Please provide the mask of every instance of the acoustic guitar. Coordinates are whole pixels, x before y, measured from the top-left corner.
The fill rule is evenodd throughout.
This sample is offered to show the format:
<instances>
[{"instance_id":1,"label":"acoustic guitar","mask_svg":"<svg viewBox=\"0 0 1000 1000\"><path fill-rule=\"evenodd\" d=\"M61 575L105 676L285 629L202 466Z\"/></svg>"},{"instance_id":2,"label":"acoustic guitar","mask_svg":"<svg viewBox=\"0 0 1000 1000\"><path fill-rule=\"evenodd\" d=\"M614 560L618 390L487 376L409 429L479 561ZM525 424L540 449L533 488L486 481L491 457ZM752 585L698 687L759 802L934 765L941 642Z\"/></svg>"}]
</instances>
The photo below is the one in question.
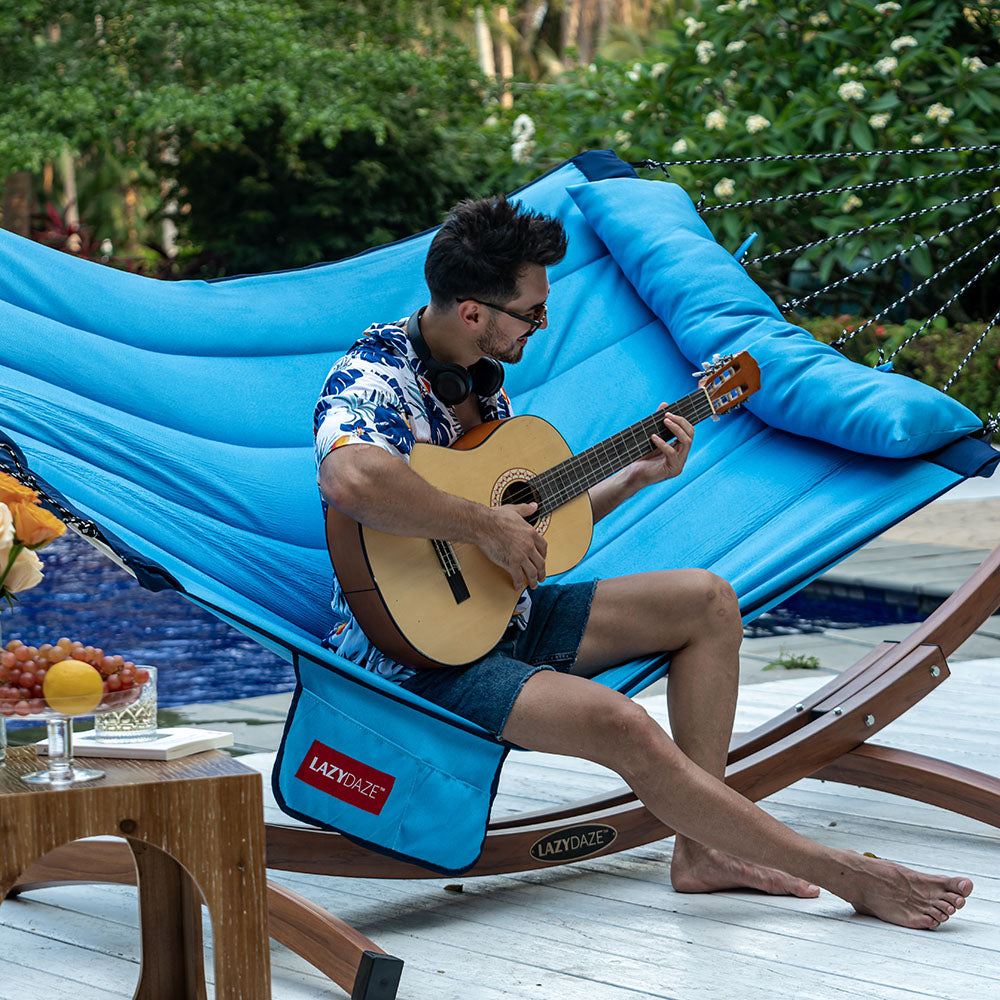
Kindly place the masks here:
<instances>
[{"instance_id":1,"label":"acoustic guitar","mask_svg":"<svg viewBox=\"0 0 1000 1000\"><path fill-rule=\"evenodd\" d=\"M326 519L327 540L333 567L353 614L374 645L396 661L425 669L468 664L488 652L503 635L519 598L507 571L496 565L474 544L388 534L363 525L330 507ZM551 424L533 415L483 423L464 434L450 449L418 442L410 454L410 467L440 490L486 505L537 503L539 507L530 520L547 541L546 576L567 572L585 556L591 541L594 520L587 490L655 449L650 436L664 433L660 410L576 456ZM733 410L760 387L759 368L746 351L734 356L717 357L699 376L697 389L667 409L693 423Z\"/></svg>"}]
</instances>

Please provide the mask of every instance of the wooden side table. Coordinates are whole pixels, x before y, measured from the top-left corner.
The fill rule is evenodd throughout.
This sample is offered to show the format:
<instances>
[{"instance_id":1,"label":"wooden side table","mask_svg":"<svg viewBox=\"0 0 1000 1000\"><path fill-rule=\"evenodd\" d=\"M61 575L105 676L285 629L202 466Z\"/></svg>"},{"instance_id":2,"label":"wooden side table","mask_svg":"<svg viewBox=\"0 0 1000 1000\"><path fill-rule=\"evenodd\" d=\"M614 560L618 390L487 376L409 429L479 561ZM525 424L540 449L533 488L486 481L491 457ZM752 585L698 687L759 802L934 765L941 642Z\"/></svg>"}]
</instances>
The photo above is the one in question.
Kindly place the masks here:
<instances>
[{"instance_id":1,"label":"wooden side table","mask_svg":"<svg viewBox=\"0 0 1000 1000\"><path fill-rule=\"evenodd\" d=\"M143 960L135 1000L202 1000L206 995L202 955L201 903L208 907L214 934L215 995L220 1000L270 1000L270 970L261 776L221 752L211 751L168 762L101 759L104 779L75 787L50 790L26 785L19 777L40 767L33 748L9 749L5 766L0 767L0 901L27 868L44 854L72 840L101 835L125 837L136 865Z\"/></svg>"}]
</instances>

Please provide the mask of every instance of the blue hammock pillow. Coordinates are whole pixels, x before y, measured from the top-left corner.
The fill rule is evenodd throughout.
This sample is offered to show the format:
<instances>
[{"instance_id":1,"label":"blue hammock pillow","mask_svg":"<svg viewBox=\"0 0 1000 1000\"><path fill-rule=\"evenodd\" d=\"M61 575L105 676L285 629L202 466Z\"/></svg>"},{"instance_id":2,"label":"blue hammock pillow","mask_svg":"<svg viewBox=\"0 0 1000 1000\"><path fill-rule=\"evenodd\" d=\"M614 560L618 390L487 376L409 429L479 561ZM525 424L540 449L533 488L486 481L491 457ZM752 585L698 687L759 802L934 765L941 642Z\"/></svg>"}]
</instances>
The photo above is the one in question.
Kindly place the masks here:
<instances>
[{"instance_id":1,"label":"blue hammock pillow","mask_svg":"<svg viewBox=\"0 0 1000 1000\"><path fill-rule=\"evenodd\" d=\"M901 458L925 454L982 428L982 422L962 404L911 378L854 363L783 318L775 305L710 233L684 190L670 183L616 177L569 189L573 199L645 303L663 321L680 350L697 367L714 355L749 350L760 367L762 388L745 405L770 426L874 456Z\"/></svg>"}]
</instances>

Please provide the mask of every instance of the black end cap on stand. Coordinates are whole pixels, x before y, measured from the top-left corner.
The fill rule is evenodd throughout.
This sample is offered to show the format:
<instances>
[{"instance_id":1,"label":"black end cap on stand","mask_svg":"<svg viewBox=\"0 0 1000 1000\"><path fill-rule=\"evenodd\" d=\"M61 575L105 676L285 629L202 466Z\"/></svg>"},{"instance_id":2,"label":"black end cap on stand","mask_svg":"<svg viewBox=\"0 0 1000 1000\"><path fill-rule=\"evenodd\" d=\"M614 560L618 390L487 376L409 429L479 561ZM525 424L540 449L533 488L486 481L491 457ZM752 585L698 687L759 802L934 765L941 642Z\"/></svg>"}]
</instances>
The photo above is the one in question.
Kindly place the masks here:
<instances>
[{"instance_id":1,"label":"black end cap on stand","mask_svg":"<svg viewBox=\"0 0 1000 1000\"><path fill-rule=\"evenodd\" d=\"M366 951L362 954L351 995L351 1000L396 1000L397 991L403 967L403 961L387 954Z\"/></svg>"}]
</instances>

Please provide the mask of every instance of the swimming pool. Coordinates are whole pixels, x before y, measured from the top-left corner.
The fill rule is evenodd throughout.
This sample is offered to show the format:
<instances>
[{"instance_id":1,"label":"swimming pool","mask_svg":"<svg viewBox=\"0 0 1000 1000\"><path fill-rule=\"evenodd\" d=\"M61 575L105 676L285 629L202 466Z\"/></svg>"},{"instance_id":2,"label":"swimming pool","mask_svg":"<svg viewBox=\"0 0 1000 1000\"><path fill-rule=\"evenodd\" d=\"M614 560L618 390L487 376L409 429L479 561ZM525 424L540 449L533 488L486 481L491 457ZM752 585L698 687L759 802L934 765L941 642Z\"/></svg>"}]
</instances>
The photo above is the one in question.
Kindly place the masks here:
<instances>
[{"instance_id":1,"label":"swimming pool","mask_svg":"<svg viewBox=\"0 0 1000 1000\"><path fill-rule=\"evenodd\" d=\"M125 572L76 535L69 533L42 551L46 577L35 589L23 593L13 613L3 615L4 642L16 637L33 646L66 636L159 668L158 696L161 707L234 699L288 691L294 687L294 673L291 665L173 592L146 592ZM867 603L816 601L801 593L746 627L747 636L786 634L917 620L874 600Z\"/></svg>"}]
</instances>

